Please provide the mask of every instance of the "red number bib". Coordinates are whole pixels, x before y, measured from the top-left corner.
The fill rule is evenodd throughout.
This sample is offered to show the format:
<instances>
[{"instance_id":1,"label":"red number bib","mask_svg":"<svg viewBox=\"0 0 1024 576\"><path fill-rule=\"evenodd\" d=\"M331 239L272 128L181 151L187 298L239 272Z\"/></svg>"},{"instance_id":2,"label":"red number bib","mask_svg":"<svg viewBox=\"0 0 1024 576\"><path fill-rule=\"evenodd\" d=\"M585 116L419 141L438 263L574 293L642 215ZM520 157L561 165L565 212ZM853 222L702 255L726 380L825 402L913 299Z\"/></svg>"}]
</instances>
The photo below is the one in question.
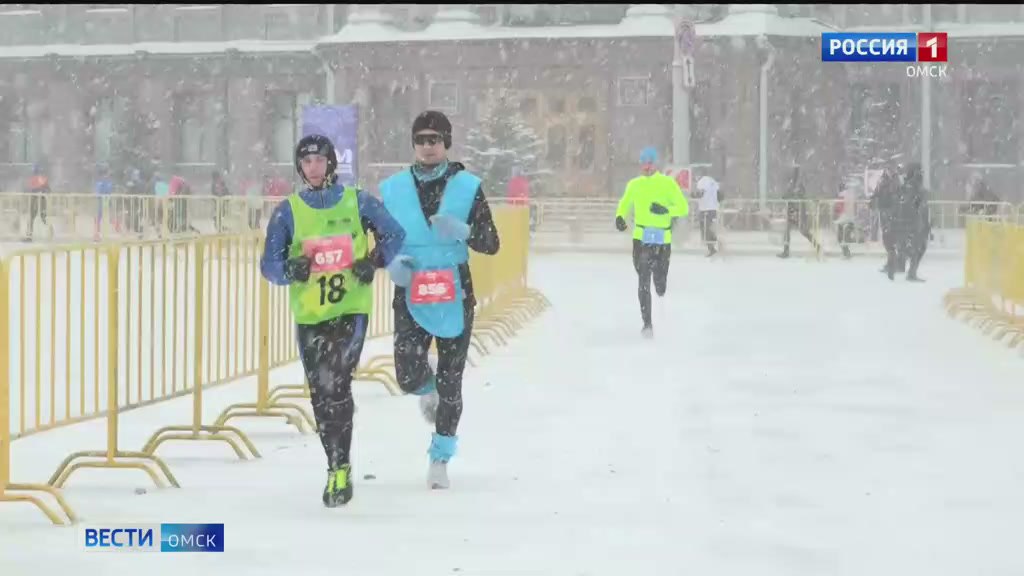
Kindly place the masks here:
<instances>
[{"instance_id":1,"label":"red number bib","mask_svg":"<svg viewBox=\"0 0 1024 576\"><path fill-rule=\"evenodd\" d=\"M410 301L414 304L427 304L444 303L454 301L456 297L456 292L454 280L454 274L452 270L419 271L414 273L409 291Z\"/></svg>"},{"instance_id":2,"label":"red number bib","mask_svg":"<svg viewBox=\"0 0 1024 576\"><path fill-rule=\"evenodd\" d=\"M354 253L353 240L350 235L310 239L303 241L303 254L312 259L311 270L312 274L336 272L350 268L353 262Z\"/></svg>"}]
</instances>

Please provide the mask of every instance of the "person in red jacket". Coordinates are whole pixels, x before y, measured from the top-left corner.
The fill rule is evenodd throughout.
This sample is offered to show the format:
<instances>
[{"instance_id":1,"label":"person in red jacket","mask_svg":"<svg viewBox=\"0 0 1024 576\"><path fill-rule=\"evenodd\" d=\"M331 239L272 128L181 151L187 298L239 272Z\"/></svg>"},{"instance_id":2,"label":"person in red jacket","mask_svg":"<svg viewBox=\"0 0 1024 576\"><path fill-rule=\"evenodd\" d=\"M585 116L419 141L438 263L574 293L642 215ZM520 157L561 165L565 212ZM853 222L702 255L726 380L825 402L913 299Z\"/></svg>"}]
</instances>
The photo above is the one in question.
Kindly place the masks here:
<instances>
[{"instance_id":1,"label":"person in red jacket","mask_svg":"<svg viewBox=\"0 0 1024 576\"><path fill-rule=\"evenodd\" d=\"M506 192L506 198L509 205L516 206L529 206L530 232L535 231L536 219L536 206L530 203L530 186L529 179L522 172L522 168L518 166L513 166L511 172L512 177L507 185Z\"/></svg>"},{"instance_id":2,"label":"person in red jacket","mask_svg":"<svg viewBox=\"0 0 1024 576\"><path fill-rule=\"evenodd\" d=\"M512 176L507 185L507 190L506 194L509 205L522 206L529 204L529 180L523 175L520 167L514 166L511 172Z\"/></svg>"}]
</instances>

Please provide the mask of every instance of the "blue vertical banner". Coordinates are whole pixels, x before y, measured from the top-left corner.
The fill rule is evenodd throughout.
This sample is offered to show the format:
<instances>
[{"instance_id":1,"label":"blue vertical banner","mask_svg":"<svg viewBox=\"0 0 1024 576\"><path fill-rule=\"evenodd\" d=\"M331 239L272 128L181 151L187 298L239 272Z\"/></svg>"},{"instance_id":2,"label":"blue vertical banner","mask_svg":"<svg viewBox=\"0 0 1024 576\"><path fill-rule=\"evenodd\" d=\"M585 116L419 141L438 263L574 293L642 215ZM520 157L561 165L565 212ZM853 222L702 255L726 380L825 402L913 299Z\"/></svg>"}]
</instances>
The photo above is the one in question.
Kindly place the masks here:
<instances>
[{"instance_id":1,"label":"blue vertical banner","mask_svg":"<svg viewBox=\"0 0 1024 576\"><path fill-rule=\"evenodd\" d=\"M358 123L358 108L354 104L344 106L304 106L302 112L302 137L312 134L323 135L330 139L336 149L338 184L355 186L357 181Z\"/></svg>"}]
</instances>

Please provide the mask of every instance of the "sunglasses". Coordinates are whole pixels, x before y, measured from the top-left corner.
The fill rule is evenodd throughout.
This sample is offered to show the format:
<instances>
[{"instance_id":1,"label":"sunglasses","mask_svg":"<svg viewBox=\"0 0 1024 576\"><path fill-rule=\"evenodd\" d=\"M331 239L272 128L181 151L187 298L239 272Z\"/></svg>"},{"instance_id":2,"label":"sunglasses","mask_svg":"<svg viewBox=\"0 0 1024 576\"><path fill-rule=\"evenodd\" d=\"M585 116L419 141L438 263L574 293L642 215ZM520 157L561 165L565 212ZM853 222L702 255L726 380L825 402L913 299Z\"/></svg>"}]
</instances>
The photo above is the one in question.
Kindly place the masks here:
<instances>
[{"instance_id":1,"label":"sunglasses","mask_svg":"<svg viewBox=\"0 0 1024 576\"><path fill-rule=\"evenodd\" d=\"M425 145L434 146L439 142L443 142L443 136L436 134L418 134L414 136L413 140L416 145L424 146Z\"/></svg>"}]
</instances>

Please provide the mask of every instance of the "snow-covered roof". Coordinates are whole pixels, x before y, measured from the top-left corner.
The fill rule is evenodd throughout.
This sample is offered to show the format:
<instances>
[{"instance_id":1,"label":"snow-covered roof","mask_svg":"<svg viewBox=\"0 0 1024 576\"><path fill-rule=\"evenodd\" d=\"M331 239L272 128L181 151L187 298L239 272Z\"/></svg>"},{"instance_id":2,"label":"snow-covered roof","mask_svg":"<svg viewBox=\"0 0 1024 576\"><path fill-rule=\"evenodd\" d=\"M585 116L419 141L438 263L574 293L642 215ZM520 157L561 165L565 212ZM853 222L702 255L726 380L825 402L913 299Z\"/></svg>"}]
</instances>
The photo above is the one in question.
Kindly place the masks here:
<instances>
[{"instance_id":1,"label":"snow-covered roof","mask_svg":"<svg viewBox=\"0 0 1024 576\"><path fill-rule=\"evenodd\" d=\"M650 37L670 38L674 36L674 25L668 10L660 5L633 5L621 22L614 24L521 27L483 26L467 16L468 11L454 5L441 13L448 15L420 31L403 31L389 24L387 19L373 13L352 20L336 34L312 40L294 41L240 40L215 42L144 42L128 44L60 44L0 46L0 58L41 58L51 55L71 57L102 56L133 56L140 51L156 55L186 55L219 54L233 49L243 53L286 54L312 53L316 46L337 44L491 40L558 39ZM772 10L759 9L757 5L731 9L728 15L721 20L695 24L697 37L733 37L756 36L809 37L840 30L815 19L782 17ZM1024 37L1024 22L996 23L938 23L933 29L946 32L953 38ZM848 32L923 31L922 25L877 25L841 29Z\"/></svg>"},{"instance_id":2,"label":"snow-covered roof","mask_svg":"<svg viewBox=\"0 0 1024 576\"><path fill-rule=\"evenodd\" d=\"M139 52L146 52L157 55L214 54L235 50L244 53L292 53L311 52L316 45L316 41L284 41L239 40L222 42L146 42L126 44L61 44L0 46L0 58L41 58L50 55L73 57L98 56L131 56Z\"/></svg>"},{"instance_id":3,"label":"snow-covered roof","mask_svg":"<svg viewBox=\"0 0 1024 576\"><path fill-rule=\"evenodd\" d=\"M1009 37L1017 37L1024 36L1024 22L994 22L992 23L973 23L969 24L959 23L950 23L939 26L933 26L934 31L946 31L949 37L960 38Z\"/></svg>"},{"instance_id":4,"label":"snow-covered roof","mask_svg":"<svg viewBox=\"0 0 1024 576\"><path fill-rule=\"evenodd\" d=\"M950 38L965 38L1014 37L1024 36L1024 22L963 23L947 22L939 22L932 25L932 30L940 32L946 32ZM898 25L868 26L849 27L841 30L845 32L922 32L926 31L923 24L902 24Z\"/></svg>"},{"instance_id":5,"label":"snow-covered roof","mask_svg":"<svg viewBox=\"0 0 1024 576\"><path fill-rule=\"evenodd\" d=\"M404 31L376 20L364 22L350 23L335 34L321 39L320 44L404 42L537 39L550 38L674 37L674 26L668 10L658 5L638 5L630 8L625 18L617 24L517 27L479 25L469 17L458 18L463 10L451 8L442 13L447 17L437 19L425 29L420 31Z\"/></svg>"},{"instance_id":6,"label":"snow-covered roof","mask_svg":"<svg viewBox=\"0 0 1024 576\"><path fill-rule=\"evenodd\" d=\"M551 26L541 27L491 27L468 25L461 23L457 26L436 27L414 32L400 30L384 26L364 27L349 29L345 27L336 34L322 39L320 43L329 44L391 42L410 42L521 39L564 38L664 37L672 37L674 32L671 21L667 21L663 24L632 26L610 25Z\"/></svg>"},{"instance_id":7,"label":"snow-covered roof","mask_svg":"<svg viewBox=\"0 0 1024 576\"><path fill-rule=\"evenodd\" d=\"M715 37L726 36L733 37L756 36L809 37L818 36L824 32L834 32L836 29L818 20L811 18L797 18L783 17L773 13L754 11L731 13L724 18L714 22L696 24L695 29L698 37Z\"/></svg>"}]
</instances>

